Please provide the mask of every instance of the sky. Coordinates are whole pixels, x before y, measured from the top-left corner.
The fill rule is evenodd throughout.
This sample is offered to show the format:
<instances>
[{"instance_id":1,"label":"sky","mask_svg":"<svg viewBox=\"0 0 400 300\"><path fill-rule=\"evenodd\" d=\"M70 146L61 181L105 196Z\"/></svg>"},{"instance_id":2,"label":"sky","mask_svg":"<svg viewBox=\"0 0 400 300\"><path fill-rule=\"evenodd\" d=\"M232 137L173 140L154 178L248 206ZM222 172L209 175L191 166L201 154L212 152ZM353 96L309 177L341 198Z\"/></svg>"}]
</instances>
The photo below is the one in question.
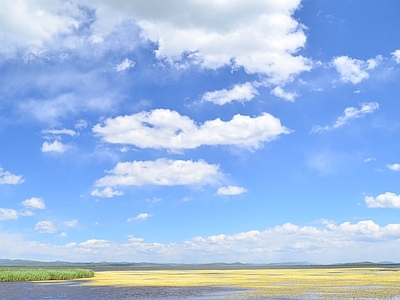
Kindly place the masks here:
<instances>
[{"instance_id":1,"label":"sky","mask_svg":"<svg viewBox=\"0 0 400 300\"><path fill-rule=\"evenodd\" d=\"M400 1L350 0L342 2L318 0L130 0L0 0L0 192L0 258L84 262L111 261L117 262L194 263L226 262L259 263L291 262L332 263L363 261L397 261L400 239L400 98Z\"/></svg>"}]
</instances>

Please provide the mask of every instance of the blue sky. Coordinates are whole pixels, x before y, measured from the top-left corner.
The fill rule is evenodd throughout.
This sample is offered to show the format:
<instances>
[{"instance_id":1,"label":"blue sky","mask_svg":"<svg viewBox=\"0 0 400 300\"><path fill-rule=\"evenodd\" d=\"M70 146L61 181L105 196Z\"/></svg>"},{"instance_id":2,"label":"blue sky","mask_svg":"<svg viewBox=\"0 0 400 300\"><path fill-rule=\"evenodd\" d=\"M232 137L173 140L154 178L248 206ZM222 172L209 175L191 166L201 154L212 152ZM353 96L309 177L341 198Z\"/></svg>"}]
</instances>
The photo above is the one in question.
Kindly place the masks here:
<instances>
[{"instance_id":1,"label":"blue sky","mask_svg":"<svg viewBox=\"0 0 400 300\"><path fill-rule=\"evenodd\" d=\"M24 0L13 2L1 0L0 19L0 258L81 261L128 261L201 263L206 262L235 262L266 263L288 261L327 263L354 261L396 261L400 236L399 136L400 128L398 99L400 72L400 3L395 0L380 2L369 0L342 1L340 5L329 1L309 0L262 1L258 0L202 1L140 1L80 0L62 1Z\"/></svg>"}]
</instances>

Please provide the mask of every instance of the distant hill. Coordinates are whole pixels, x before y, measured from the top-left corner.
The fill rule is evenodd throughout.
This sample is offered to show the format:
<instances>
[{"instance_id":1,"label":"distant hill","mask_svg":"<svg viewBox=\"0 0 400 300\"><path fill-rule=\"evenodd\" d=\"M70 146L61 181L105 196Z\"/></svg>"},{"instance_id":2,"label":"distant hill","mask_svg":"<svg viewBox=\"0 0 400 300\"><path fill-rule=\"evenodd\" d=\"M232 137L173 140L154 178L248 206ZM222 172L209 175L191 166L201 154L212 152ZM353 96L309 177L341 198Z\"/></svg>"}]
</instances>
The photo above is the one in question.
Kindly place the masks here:
<instances>
[{"instance_id":1,"label":"distant hill","mask_svg":"<svg viewBox=\"0 0 400 300\"><path fill-rule=\"evenodd\" d=\"M140 263L124 262L66 262L62 261L46 262L27 260L20 260L0 259L0 268L80 268L91 269L95 271L120 270L205 270L216 269L227 270L250 269L291 269L332 268L352 268L373 267L396 268L400 268L400 263L396 263L387 261L376 263L368 261L343 263L337 264L314 264L307 262L287 262L263 264L244 264L239 262L233 263L216 263L194 264L180 264L176 263L168 264L163 264L139 262Z\"/></svg>"}]
</instances>

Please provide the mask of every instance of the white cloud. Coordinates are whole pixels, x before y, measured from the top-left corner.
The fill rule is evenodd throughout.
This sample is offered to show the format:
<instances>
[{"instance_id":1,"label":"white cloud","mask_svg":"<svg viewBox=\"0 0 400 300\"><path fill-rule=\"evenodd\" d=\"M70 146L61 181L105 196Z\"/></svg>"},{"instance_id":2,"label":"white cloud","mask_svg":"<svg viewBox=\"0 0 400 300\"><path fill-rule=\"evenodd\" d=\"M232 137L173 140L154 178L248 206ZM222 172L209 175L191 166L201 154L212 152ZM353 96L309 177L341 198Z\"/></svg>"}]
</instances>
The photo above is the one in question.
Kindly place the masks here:
<instances>
[{"instance_id":1,"label":"white cloud","mask_svg":"<svg viewBox=\"0 0 400 300\"><path fill-rule=\"evenodd\" d=\"M116 66L116 70L117 72L121 72L134 67L136 63L132 61L127 58L125 59L121 62L121 63Z\"/></svg>"},{"instance_id":2,"label":"white cloud","mask_svg":"<svg viewBox=\"0 0 400 300\"><path fill-rule=\"evenodd\" d=\"M247 192L247 191L245 188L236 186L230 186L226 187L222 187L218 189L217 194L220 195L238 195Z\"/></svg>"},{"instance_id":3,"label":"white cloud","mask_svg":"<svg viewBox=\"0 0 400 300\"><path fill-rule=\"evenodd\" d=\"M41 151L44 152L55 152L62 153L68 150L69 148L69 146L64 144L61 142L57 140L56 140L51 143L46 141L42 144Z\"/></svg>"},{"instance_id":4,"label":"white cloud","mask_svg":"<svg viewBox=\"0 0 400 300\"><path fill-rule=\"evenodd\" d=\"M91 239L89 240L88 240L79 244L82 248L104 248L109 246L110 245L110 241L105 240Z\"/></svg>"},{"instance_id":5,"label":"white cloud","mask_svg":"<svg viewBox=\"0 0 400 300\"><path fill-rule=\"evenodd\" d=\"M229 235L223 233L204 237L198 236L182 242L159 243L154 241L150 243L139 237L128 236L126 242L117 242L101 239L91 239L81 242L70 242L64 245L54 245L25 240L19 235L8 235L0 232L0 256L28 259L79 261L132 261L132 256L137 261L149 261L163 263L168 263L172 261L186 263L202 263L212 261L255 263L263 263L285 261L309 261L315 263L331 263L368 260L369 261L397 260L398 247L400 240L400 224L396 223L381 226L370 220L363 220L356 223L344 222L337 226L333 221L325 220L318 225L312 226L302 226L291 223L287 223L264 230L252 230Z\"/></svg>"},{"instance_id":6,"label":"white cloud","mask_svg":"<svg viewBox=\"0 0 400 300\"><path fill-rule=\"evenodd\" d=\"M79 130L87 127L88 125L88 121L81 119L82 120L78 120L75 124L75 128L79 129Z\"/></svg>"},{"instance_id":7,"label":"white cloud","mask_svg":"<svg viewBox=\"0 0 400 300\"><path fill-rule=\"evenodd\" d=\"M294 102L295 99L298 95L295 93L285 92L280 86L276 86L271 92L271 94L276 95L274 96L279 97L291 102Z\"/></svg>"},{"instance_id":8,"label":"white cloud","mask_svg":"<svg viewBox=\"0 0 400 300\"><path fill-rule=\"evenodd\" d=\"M7 1L1 1L2 9L0 12L0 33L2 45L0 52L8 52L17 46L20 46L40 49L45 41L47 41L57 34L70 33L79 26L82 17L81 12L78 7L72 4L68 1L60 1L22 0L13 2Z\"/></svg>"},{"instance_id":9,"label":"white cloud","mask_svg":"<svg viewBox=\"0 0 400 300\"><path fill-rule=\"evenodd\" d=\"M396 163L394 164L388 164L387 166L390 170L395 171L400 171L400 164Z\"/></svg>"},{"instance_id":10,"label":"white cloud","mask_svg":"<svg viewBox=\"0 0 400 300\"><path fill-rule=\"evenodd\" d=\"M149 218L150 216L151 218L151 215L147 213L139 213L136 217L130 218L127 219L127 222L130 222L140 220L145 220Z\"/></svg>"},{"instance_id":11,"label":"white cloud","mask_svg":"<svg viewBox=\"0 0 400 300\"><path fill-rule=\"evenodd\" d=\"M226 65L244 68L249 73L262 73L268 75L273 82L281 82L289 80L298 73L312 69L309 60L295 54L305 45L306 39L303 26L293 17L293 13L300 8L300 0L270 1L247 0L216 1L210 0L198 1L161 1L157 0L139 1L81 0L77 3L70 1L58 1L20 0L16 2L3 2L3 9L0 13L0 34L3 46L0 51L13 52L16 47L26 47L37 53L45 52L44 44L54 38L66 36L62 42L73 48L79 43L73 39L74 30L83 24L89 24L92 34L92 43L104 44L104 37L124 21L135 20L140 28L143 40L149 40L157 45L155 54L158 59L172 63L182 63L186 59L205 68L216 69ZM87 13L87 6L93 9L95 16Z\"/></svg>"},{"instance_id":12,"label":"white cloud","mask_svg":"<svg viewBox=\"0 0 400 300\"><path fill-rule=\"evenodd\" d=\"M32 198L24 200L22 203L22 204L25 208L32 209L46 209L45 203L43 199L34 197L32 197Z\"/></svg>"},{"instance_id":13,"label":"white cloud","mask_svg":"<svg viewBox=\"0 0 400 300\"><path fill-rule=\"evenodd\" d=\"M374 161L377 159L375 158L372 157L364 159L364 162L369 162Z\"/></svg>"},{"instance_id":14,"label":"white cloud","mask_svg":"<svg viewBox=\"0 0 400 300\"><path fill-rule=\"evenodd\" d=\"M151 199L146 199L146 202L154 204L155 203L162 201L162 198L158 197L155 197Z\"/></svg>"},{"instance_id":15,"label":"white cloud","mask_svg":"<svg viewBox=\"0 0 400 300\"><path fill-rule=\"evenodd\" d=\"M52 85L56 84L57 91L68 89L75 91L64 95L59 93L49 99L32 99L25 101L21 101L18 105L18 110L20 114L26 117L32 117L38 121L53 125L57 125L59 119L69 115L74 115L84 111L111 111L118 101L114 95L109 90L105 90L107 85L106 83L100 85L93 82L97 83L102 80L95 73L87 74L75 73L59 74L61 78L69 76L68 80L64 80L62 83L58 82L56 83L45 76L41 76L40 80ZM38 82L39 86L43 85L43 82ZM88 89L91 86L96 86L96 88Z\"/></svg>"},{"instance_id":16,"label":"white cloud","mask_svg":"<svg viewBox=\"0 0 400 300\"><path fill-rule=\"evenodd\" d=\"M368 196L365 197L365 201L367 205L367 207L372 208L400 208L400 195L390 192L386 192L385 194L381 194L376 197Z\"/></svg>"},{"instance_id":17,"label":"white cloud","mask_svg":"<svg viewBox=\"0 0 400 300\"><path fill-rule=\"evenodd\" d=\"M57 231L58 230L56 225L53 222L49 221L40 221L35 225L34 230L39 232L42 233L53 233Z\"/></svg>"},{"instance_id":18,"label":"white cloud","mask_svg":"<svg viewBox=\"0 0 400 300\"><path fill-rule=\"evenodd\" d=\"M17 219L18 217L18 212L12 209L0 208L0 221L3 220Z\"/></svg>"},{"instance_id":19,"label":"white cloud","mask_svg":"<svg viewBox=\"0 0 400 300\"><path fill-rule=\"evenodd\" d=\"M393 57L396 61L396 63L400 64L400 49L398 50L397 50L391 53Z\"/></svg>"},{"instance_id":20,"label":"white cloud","mask_svg":"<svg viewBox=\"0 0 400 300\"><path fill-rule=\"evenodd\" d=\"M47 129L42 131L43 134L58 135L63 135L61 134L68 135L73 137L80 134L70 129L65 129L65 128L63 129Z\"/></svg>"},{"instance_id":21,"label":"white cloud","mask_svg":"<svg viewBox=\"0 0 400 300\"><path fill-rule=\"evenodd\" d=\"M111 198L115 196L121 196L125 194L121 191L116 191L114 190L110 187L105 187L104 189L100 190L96 189L91 192L91 195L94 196L106 198Z\"/></svg>"},{"instance_id":22,"label":"white cloud","mask_svg":"<svg viewBox=\"0 0 400 300\"><path fill-rule=\"evenodd\" d=\"M281 125L280 120L267 113L261 115L253 118L237 114L229 121L225 122L219 119L207 121L198 126L193 120L186 116L182 116L178 112L165 109L157 109L149 112L143 112L135 114L106 119L103 126L99 123L93 127L93 132L109 143L131 144L141 148L164 148L177 151L183 149L192 149L204 145L234 145L240 147L251 149L256 149L262 146L263 142L268 142L276 138L281 134L287 134L291 131Z\"/></svg>"},{"instance_id":23,"label":"white cloud","mask_svg":"<svg viewBox=\"0 0 400 300\"><path fill-rule=\"evenodd\" d=\"M96 181L96 186L118 186L125 185L129 186L156 185L168 186L179 185L205 184L215 182L221 176L218 165L212 165L208 164L204 161L200 160L196 162L192 161L162 159L158 159L154 161L144 161L120 162L111 170L106 173L110 174Z\"/></svg>"},{"instance_id":24,"label":"white cloud","mask_svg":"<svg viewBox=\"0 0 400 300\"><path fill-rule=\"evenodd\" d=\"M360 83L362 81L370 77L367 71L373 69L378 66L382 59L383 58L379 56L373 59L370 59L366 61L359 60L350 58L346 56L336 57L333 61L334 66L341 76L341 81L346 82L350 82L354 84Z\"/></svg>"},{"instance_id":25,"label":"white cloud","mask_svg":"<svg viewBox=\"0 0 400 300\"><path fill-rule=\"evenodd\" d=\"M24 216L29 217L34 215L34 214L33 212L29 210L26 210L18 213L20 216Z\"/></svg>"},{"instance_id":26,"label":"white cloud","mask_svg":"<svg viewBox=\"0 0 400 300\"><path fill-rule=\"evenodd\" d=\"M78 225L78 221L76 220L73 220L69 221L65 221L63 224L68 227L76 227Z\"/></svg>"},{"instance_id":27,"label":"white cloud","mask_svg":"<svg viewBox=\"0 0 400 300\"><path fill-rule=\"evenodd\" d=\"M242 66L248 73L265 73L275 82L282 82L303 71L311 70L309 60L301 56L295 56L296 52L304 46L306 41L306 36L303 31L304 27L292 17L294 11L300 7L300 0L268 1L249 0L245 1L240 0L222 1L205 0L200 2L194 1L163 1L151 0L143 2L130 1L92 0L82 1L96 9L96 21L93 25L99 36L110 30L118 23L129 18L136 20L141 29L143 39L153 41L157 46L155 53L157 58L172 63L181 63L187 57L194 63L206 68L216 69L226 65Z\"/></svg>"},{"instance_id":28,"label":"white cloud","mask_svg":"<svg viewBox=\"0 0 400 300\"><path fill-rule=\"evenodd\" d=\"M334 125L330 126L329 125L323 126L314 126L312 130L311 129L311 133L316 133L333 130L343 126L349 122L349 120L360 118L364 117L367 114L373 113L375 110L379 108L379 104L375 102L369 102L367 103L363 103L361 104L361 108L359 109L353 107L349 107L345 109L344 114L338 118Z\"/></svg>"},{"instance_id":29,"label":"white cloud","mask_svg":"<svg viewBox=\"0 0 400 300\"><path fill-rule=\"evenodd\" d=\"M221 105L235 101L243 102L252 100L258 93L254 86L251 83L247 82L248 83L234 85L232 89L228 90L227 89L217 90L212 92L208 92L204 93L202 97L202 101L214 102L214 104Z\"/></svg>"},{"instance_id":30,"label":"white cloud","mask_svg":"<svg viewBox=\"0 0 400 300\"><path fill-rule=\"evenodd\" d=\"M5 171L1 166L0 168L0 185L7 184L9 184L14 185L23 183L26 180L21 176L23 175L17 175L13 174L8 171Z\"/></svg>"}]
</instances>

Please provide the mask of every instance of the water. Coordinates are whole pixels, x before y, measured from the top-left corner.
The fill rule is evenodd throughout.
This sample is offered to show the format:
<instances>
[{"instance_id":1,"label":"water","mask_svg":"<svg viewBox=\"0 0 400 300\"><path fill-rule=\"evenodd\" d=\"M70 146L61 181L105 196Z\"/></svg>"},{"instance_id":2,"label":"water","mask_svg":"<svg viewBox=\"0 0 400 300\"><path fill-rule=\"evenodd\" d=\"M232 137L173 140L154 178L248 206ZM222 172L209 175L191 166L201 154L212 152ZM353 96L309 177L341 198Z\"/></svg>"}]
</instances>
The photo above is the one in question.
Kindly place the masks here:
<instances>
[{"instance_id":1,"label":"water","mask_svg":"<svg viewBox=\"0 0 400 300\"><path fill-rule=\"evenodd\" d=\"M94 299L99 300L154 300L179 300L184 299L201 300L224 299L230 299L229 295L233 295L237 290L220 287L119 287L109 286L105 287L91 286L83 286L79 282L67 281L69 282L55 283L14 282L4 282L0 283L0 299L5 300L35 300L39 299L54 300L90 300Z\"/></svg>"}]
</instances>

